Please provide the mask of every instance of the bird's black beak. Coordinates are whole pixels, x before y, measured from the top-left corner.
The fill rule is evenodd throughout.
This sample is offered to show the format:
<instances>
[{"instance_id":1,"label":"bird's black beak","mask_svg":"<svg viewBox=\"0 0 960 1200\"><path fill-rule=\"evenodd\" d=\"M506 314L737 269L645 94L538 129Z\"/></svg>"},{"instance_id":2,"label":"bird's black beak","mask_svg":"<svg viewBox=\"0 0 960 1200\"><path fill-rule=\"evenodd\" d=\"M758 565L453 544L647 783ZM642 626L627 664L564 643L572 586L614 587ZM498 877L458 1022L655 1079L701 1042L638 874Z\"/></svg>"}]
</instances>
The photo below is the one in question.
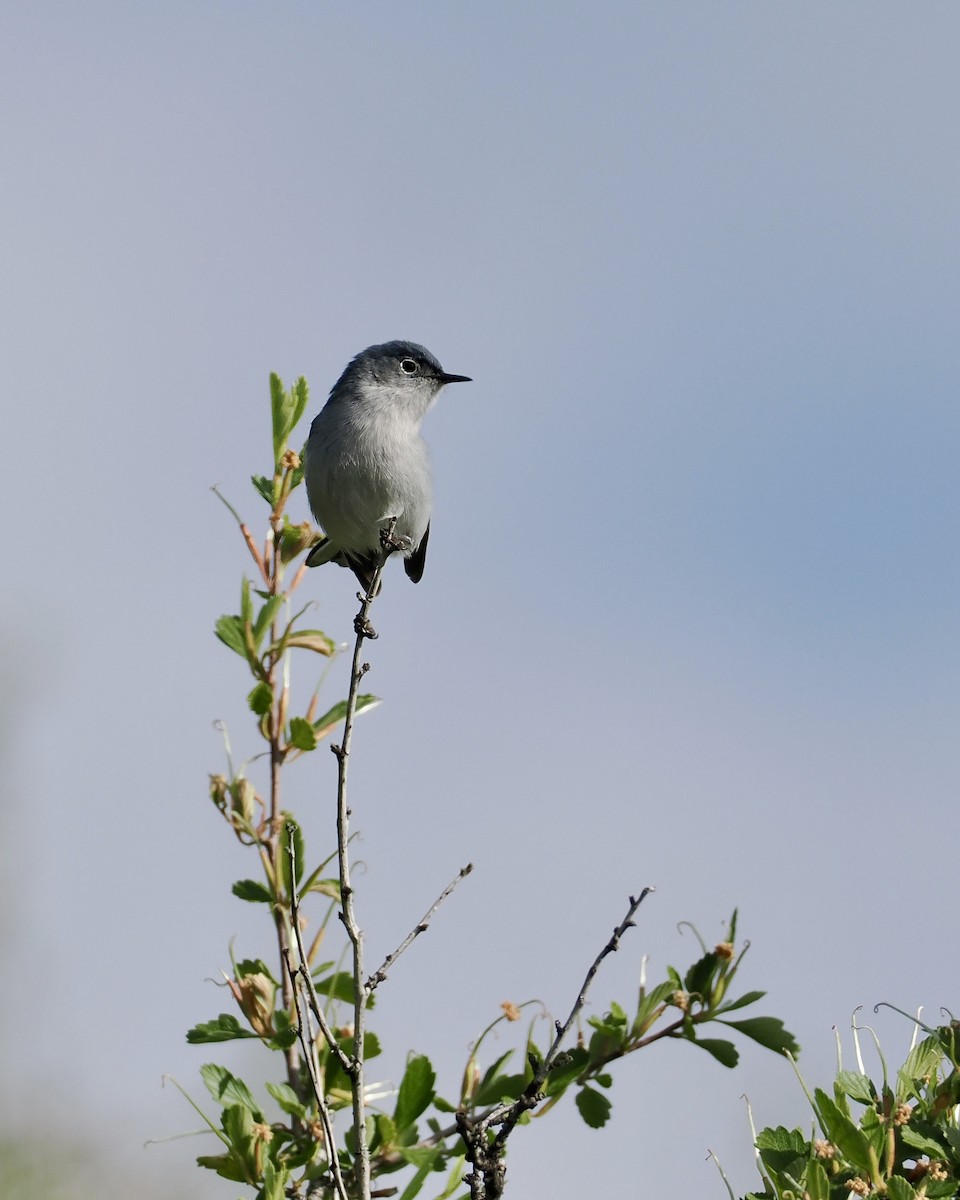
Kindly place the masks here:
<instances>
[{"instance_id":1,"label":"bird's black beak","mask_svg":"<svg viewBox=\"0 0 960 1200\"><path fill-rule=\"evenodd\" d=\"M469 382L473 381L470 377L442 372L438 377L442 385L459 382Z\"/></svg>"}]
</instances>

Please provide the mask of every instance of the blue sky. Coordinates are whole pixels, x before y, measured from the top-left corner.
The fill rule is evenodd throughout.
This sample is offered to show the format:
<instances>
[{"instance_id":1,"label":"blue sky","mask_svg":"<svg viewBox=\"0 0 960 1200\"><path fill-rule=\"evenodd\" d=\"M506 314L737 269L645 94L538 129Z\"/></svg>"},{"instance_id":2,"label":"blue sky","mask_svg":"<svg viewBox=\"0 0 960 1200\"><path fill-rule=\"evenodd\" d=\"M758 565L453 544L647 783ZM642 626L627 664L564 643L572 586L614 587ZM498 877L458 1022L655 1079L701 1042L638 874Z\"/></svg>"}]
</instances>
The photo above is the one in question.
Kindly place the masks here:
<instances>
[{"instance_id":1,"label":"blue sky","mask_svg":"<svg viewBox=\"0 0 960 1200\"><path fill-rule=\"evenodd\" d=\"M656 883L631 939L596 987L595 1005L633 993L643 952L654 971L693 954L675 923L688 918L712 939L735 904L752 947L744 972L803 1043L802 1070L817 1084L832 1070L833 1034L856 1005L957 1006L949 883L957 849L958 586L959 14L954 3L599 4L10 5L0 17L2 395L9 546L0 628L8 684L2 701L3 933L12 977L2 1041L8 1114L38 1122L49 1096L71 1131L93 1142L118 1130L139 1187L187 1198L235 1193L189 1168L199 1142L140 1150L143 1141L196 1123L161 1073L198 1088L199 1055L182 1032L226 1005L212 984L234 934L244 955L261 949L266 931L227 893L250 868L213 818L204 782L222 763L212 720L223 717L242 746L246 679L210 630L235 605L244 552L211 484L256 518L248 475L268 465L267 374L309 378L315 412L348 358L370 342L412 337L475 383L446 393L426 421L438 491L427 572L418 589L393 570L379 608L371 685L385 700L358 733L355 801L366 866L361 902L373 952L389 950L465 860L478 867L381 996L378 1026L395 1047L383 1070L396 1074L407 1047L432 1054L455 1088L468 1043L506 1000L537 996L561 1013L632 891ZM802 1095L786 1065L747 1047L734 1074L684 1046L665 1046L618 1068L612 1125L596 1135L562 1112L518 1135L509 1166L515 1193L723 1195L705 1149L716 1149L740 1194L753 1184L743 1092L762 1123L806 1121ZM345 640L355 604L349 575L330 568L307 581L322 628ZM318 755L292 786L316 846L326 839L334 765ZM890 1055L908 1044L906 1024L878 1018ZM342 661L327 684L331 703L346 687Z\"/></svg>"}]
</instances>

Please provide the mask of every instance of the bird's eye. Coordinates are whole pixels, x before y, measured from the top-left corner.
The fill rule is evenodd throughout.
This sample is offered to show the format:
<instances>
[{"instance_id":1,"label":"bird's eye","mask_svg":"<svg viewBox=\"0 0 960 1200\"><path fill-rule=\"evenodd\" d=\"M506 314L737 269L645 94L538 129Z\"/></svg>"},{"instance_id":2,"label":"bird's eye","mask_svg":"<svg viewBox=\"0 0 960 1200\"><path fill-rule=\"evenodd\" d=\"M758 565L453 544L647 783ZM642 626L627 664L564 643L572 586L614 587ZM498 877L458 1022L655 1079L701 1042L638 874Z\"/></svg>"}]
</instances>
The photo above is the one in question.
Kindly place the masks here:
<instances>
[{"instance_id":1,"label":"bird's eye","mask_svg":"<svg viewBox=\"0 0 960 1200\"><path fill-rule=\"evenodd\" d=\"M413 375L419 372L419 364L413 359L408 357L401 360L399 365L402 372L407 375Z\"/></svg>"}]
</instances>

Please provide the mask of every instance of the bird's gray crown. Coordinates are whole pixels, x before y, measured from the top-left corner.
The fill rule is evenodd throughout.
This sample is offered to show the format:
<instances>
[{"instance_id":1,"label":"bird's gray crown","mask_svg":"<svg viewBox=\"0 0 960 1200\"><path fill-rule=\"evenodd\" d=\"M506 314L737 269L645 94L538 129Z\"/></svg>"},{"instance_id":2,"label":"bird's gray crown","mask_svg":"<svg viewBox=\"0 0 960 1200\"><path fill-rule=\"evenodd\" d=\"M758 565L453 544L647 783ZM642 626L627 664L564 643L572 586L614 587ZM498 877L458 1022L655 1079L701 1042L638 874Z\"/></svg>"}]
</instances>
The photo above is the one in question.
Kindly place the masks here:
<instances>
[{"instance_id":1,"label":"bird's gray crown","mask_svg":"<svg viewBox=\"0 0 960 1200\"><path fill-rule=\"evenodd\" d=\"M422 381L429 381L438 387L445 381L444 372L438 360L423 345L403 340L396 340L368 347L359 353L352 359L331 391L331 396L367 381L390 385L418 384Z\"/></svg>"}]
</instances>

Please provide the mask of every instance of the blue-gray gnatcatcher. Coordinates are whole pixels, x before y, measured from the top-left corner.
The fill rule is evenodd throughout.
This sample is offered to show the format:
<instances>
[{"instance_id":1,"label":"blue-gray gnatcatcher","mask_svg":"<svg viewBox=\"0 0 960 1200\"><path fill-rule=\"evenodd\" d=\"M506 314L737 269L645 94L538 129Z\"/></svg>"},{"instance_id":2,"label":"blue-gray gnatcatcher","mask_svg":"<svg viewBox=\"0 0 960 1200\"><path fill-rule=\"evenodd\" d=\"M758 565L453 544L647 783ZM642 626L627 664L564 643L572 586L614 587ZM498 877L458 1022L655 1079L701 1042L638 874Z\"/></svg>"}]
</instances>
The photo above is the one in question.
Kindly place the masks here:
<instances>
[{"instance_id":1,"label":"blue-gray gnatcatcher","mask_svg":"<svg viewBox=\"0 0 960 1200\"><path fill-rule=\"evenodd\" d=\"M368 591L382 551L381 534L395 517L393 539L398 543L408 577L415 583L422 578L430 525L432 492L429 456L420 432L422 420L444 385L471 379L444 372L436 358L421 345L405 341L393 341L365 349L348 364L313 423L307 440L304 477L311 510L327 536L307 554L308 567L333 562L351 569Z\"/></svg>"}]
</instances>

